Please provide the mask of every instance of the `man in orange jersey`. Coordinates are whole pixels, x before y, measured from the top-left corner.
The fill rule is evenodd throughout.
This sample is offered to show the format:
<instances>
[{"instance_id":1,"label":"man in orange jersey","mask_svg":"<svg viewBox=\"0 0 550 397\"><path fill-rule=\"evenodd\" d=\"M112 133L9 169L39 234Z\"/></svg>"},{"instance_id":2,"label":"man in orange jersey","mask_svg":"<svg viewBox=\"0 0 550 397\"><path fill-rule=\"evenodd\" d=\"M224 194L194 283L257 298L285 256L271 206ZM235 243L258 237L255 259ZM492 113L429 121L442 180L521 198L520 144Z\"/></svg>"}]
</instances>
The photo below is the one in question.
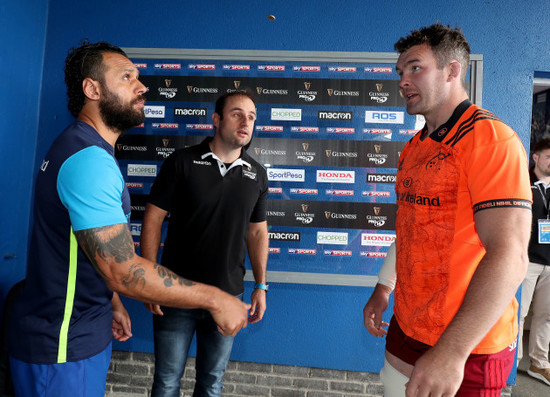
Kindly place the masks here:
<instances>
[{"instance_id":1,"label":"man in orange jersey","mask_svg":"<svg viewBox=\"0 0 550 397\"><path fill-rule=\"evenodd\" d=\"M400 54L396 67L400 80L400 90L406 101L407 113L424 115L426 124L403 149L399 161L396 186L398 208L396 222L396 275L394 314L387 333L385 361L381 374L386 396L499 396L513 365L518 331L517 316L518 304L514 296L525 274L528 262L527 253L531 222L531 195L525 150L515 132L494 115L470 102L465 87L470 50L469 45L461 31L438 23L412 32L394 45ZM381 315L387 306L391 288L379 282L364 310L366 328L375 335L383 335Z\"/></svg>"}]
</instances>

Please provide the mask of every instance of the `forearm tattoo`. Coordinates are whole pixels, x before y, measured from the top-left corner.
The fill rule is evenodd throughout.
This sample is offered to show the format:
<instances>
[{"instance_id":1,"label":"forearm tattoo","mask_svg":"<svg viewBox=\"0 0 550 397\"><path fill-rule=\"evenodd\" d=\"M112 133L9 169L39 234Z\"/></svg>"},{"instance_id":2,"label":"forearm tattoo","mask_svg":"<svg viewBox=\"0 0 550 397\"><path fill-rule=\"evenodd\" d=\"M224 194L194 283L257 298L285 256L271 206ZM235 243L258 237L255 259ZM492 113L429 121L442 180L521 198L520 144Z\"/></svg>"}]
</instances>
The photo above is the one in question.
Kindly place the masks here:
<instances>
[{"instance_id":1,"label":"forearm tattoo","mask_svg":"<svg viewBox=\"0 0 550 397\"><path fill-rule=\"evenodd\" d=\"M170 287L174 285L174 282L176 282L180 285L187 286L193 286L194 284L192 281L188 280L177 275L177 274L163 266L156 263L154 266L160 278L164 279L164 284L166 287Z\"/></svg>"},{"instance_id":2,"label":"forearm tattoo","mask_svg":"<svg viewBox=\"0 0 550 397\"><path fill-rule=\"evenodd\" d=\"M145 269L144 269L138 265L135 264L131 265L127 275L122 279L123 284L128 287L132 288L136 288L141 285L142 289L145 285L146 281L144 276L145 274Z\"/></svg>"},{"instance_id":3,"label":"forearm tattoo","mask_svg":"<svg viewBox=\"0 0 550 397\"><path fill-rule=\"evenodd\" d=\"M125 224L114 225L89 229L74 232L76 238L80 246L96 269L104 278L108 278L98 265L98 262L108 262L113 261L117 263L122 263L131 259L135 256L133 244L128 228ZM136 273L135 269L129 272L127 278L131 279L131 273Z\"/></svg>"},{"instance_id":4,"label":"forearm tattoo","mask_svg":"<svg viewBox=\"0 0 550 397\"><path fill-rule=\"evenodd\" d=\"M113 261L118 264L131 260L135 255L133 240L126 225L120 224L73 232L80 246L98 272L104 279L109 280L108 276L103 272L98 264L100 262L109 262ZM143 267L137 264L131 264L126 275L122 279L122 283L126 286L132 288L144 288L146 283L145 273L146 271ZM179 276L170 270L156 263L154 266L165 287L171 287L176 283L183 286L194 286L193 282Z\"/></svg>"}]
</instances>

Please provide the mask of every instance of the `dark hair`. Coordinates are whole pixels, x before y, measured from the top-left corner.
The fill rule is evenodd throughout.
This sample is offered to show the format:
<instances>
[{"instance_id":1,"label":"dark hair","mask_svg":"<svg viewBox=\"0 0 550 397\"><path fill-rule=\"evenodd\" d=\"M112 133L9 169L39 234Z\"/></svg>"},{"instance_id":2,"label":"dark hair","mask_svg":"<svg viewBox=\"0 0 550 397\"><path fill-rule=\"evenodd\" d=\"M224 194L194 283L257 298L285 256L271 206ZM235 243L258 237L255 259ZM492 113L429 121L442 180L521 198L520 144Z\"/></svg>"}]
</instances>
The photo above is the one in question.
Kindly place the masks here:
<instances>
[{"instance_id":1,"label":"dark hair","mask_svg":"<svg viewBox=\"0 0 550 397\"><path fill-rule=\"evenodd\" d=\"M244 96L248 98L255 104L255 100L250 90L245 90L241 91L235 91L226 93L221 96L216 100L215 107L215 112L220 116L220 120L223 119L223 112L227 99L236 96Z\"/></svg>"},{"instance_id":2,"label":"dark hair","mask_svg":"<svg viewBox=\"0 0 550 397\"><path fill-rule=\"evenodd\" d=\"M470 60L470 48L469 44L460 28L452 28L436 22L435 24L411 31L406 37L401 37L394 45L394 49L400 53L402 53L414 46L426 44L431 48L437 61L439 69L443 69L446 65L454 59L459 61L462 66L461 80L465 87L465 80Z\"/></svg>"},{"instance_id":3,"label":"dark hair","mask_svg":"<svg viewBox=\"0 0 550 397\"><path fill-rule=\"evenodd\" d=\"M104 78L105 68L103 62L103 53L110 52L117 53L127 57L125 52L118 47L103 41L95 43L90 43L86 40L82 40L79 47L72 47L69 51L65 61L65 82L67 87L68 109L74 117L77 117L84 105L85 101L85 96L82 89L82 83L85 78L89 78L104 83Z\"/></svg>"},{"instance_id":4,"label":"dark hair","mask_svg":"<svg viewBox=\"0 0 550 397\"><path fill-rule=\"evenodd\" d=\"M549 149L550 149L550 138L544 138L540 140L533 146L532 151L533 154L537 154L544 150Z\"/></svg>"}]
</instances>

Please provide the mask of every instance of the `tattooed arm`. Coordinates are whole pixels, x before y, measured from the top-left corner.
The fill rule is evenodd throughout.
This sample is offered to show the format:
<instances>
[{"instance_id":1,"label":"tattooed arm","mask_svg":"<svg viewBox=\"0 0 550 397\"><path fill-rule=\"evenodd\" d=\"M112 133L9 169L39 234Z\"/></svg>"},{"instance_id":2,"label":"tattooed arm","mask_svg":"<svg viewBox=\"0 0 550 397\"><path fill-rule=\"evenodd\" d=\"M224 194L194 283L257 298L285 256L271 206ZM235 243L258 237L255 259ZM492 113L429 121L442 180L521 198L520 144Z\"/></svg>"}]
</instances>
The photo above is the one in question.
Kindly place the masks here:
<instances>
[{"instance_id":1,"label":"tattooed arm","mask_svg":"<svg viewBox=\"0 0 550 397\"><path fill-rule=\"evenodd\" d=\"M133 241L127 223L76 231L75 235L79 244L110 289L118 293L147 303L151 303L174 307L191 308L202 308L210 311L221 333L225 335L234 335L242 328L246 327L249 305L215 287L193 282L180 277L168 269L154 262L141 257L135 254Z\"/></svg>"}]
</instances>

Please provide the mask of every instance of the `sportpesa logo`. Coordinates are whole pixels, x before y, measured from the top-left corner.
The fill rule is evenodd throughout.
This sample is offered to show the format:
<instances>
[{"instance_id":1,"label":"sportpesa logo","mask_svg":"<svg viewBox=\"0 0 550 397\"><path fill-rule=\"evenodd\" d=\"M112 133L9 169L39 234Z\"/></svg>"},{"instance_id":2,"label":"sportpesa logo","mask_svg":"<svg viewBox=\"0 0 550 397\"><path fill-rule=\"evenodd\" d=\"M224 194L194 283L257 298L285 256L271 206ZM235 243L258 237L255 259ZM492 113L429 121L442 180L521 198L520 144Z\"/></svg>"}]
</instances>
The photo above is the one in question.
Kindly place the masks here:
<instances>
[{"instance_id":1,"label":"sportpesa logo","mask_svg":"<svg viewBox=\"0 0 550 397\"><path fill-rule=\"evenodd\" d=\"M268 168L267 171L268 181L286 181L305 182L305 169L282 169Z\"/></svg>"}]
</instances>

